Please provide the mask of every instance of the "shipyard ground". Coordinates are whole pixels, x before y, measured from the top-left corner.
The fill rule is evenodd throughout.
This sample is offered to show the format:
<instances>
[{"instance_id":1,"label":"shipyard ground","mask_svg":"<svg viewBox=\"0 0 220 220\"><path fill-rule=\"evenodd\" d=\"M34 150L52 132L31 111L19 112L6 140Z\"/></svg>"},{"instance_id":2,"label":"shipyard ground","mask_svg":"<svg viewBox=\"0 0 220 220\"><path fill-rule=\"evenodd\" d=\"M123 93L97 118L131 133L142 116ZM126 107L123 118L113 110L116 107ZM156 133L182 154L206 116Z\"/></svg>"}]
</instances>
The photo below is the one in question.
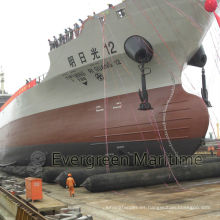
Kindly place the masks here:
<instances>
[{"instance_id":1,"label":"shipyard ground","mask_svg":"<svg viewBox=\"0 0 220 220\"><path fill-rule=\"evenodd\" d=\"M50 196L69 204L81 206L83 212L92 215L95 220L113 220L111 219L120 220L144 220L148 219L157 220L167 220L188 219L192 220L197 219L220 219L220 178L216 179L209 179L182 183L181 185L172 184L166 185L167 184L150 187L146 187L99 193L91 193L83 188L76 189L76 194L75 198L69 198L66 190L57 185L45 185L44 188L51 191Z\"/></svg>"},{"instance_id":2,"label":"shipyard ground","mask_svg":"<svg viewBox=\"0 0 220 220\"><path fill-rule=\"evenodd\" d=\"M181 183L180 185L176 184L162 185L129 189L102 193L91 193L83 188L76 188L76 194L74 198L70 197L68 191L60 186L55 184L43 184L44 194L70 205L81 207L83 213L86 214L92 215L94 220L145 220L149 219L156 220L166 220L188 219L192 220L197 219L220 219L220 178L215 178L211 179L208 179Z\"/></svg>"}]
</instances>

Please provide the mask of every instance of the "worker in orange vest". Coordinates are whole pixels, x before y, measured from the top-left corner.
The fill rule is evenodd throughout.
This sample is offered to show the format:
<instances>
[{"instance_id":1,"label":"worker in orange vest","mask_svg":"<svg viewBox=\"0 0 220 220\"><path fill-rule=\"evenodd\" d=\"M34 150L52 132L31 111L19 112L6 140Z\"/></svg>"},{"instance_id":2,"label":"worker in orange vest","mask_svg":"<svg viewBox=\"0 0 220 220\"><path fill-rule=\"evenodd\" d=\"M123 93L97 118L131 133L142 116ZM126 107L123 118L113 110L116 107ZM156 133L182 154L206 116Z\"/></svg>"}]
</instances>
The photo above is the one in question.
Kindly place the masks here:
<instances>
[{"instance_id":1,"label":"worker in orange vest","mask_svg":"<svg viewBox=\"0 0 220 220\"><path fill-rule=\"evenodd\" d=\"M210 152L213 157L214 154L214 150L215 150L214 146L210 146L209 148L208 146L208 151Z\"/></svg>"},{"instance_id":2,"label":"worker in orange vest","mask_svg":"<svg viewBox=\"0 0 220 220\"><path fill-rule=\"evenodd\" d=\"M68 177L66 181L66 185L68 189L69 188L70 197L72 197L73 196L74 198L74 186L76 186L75 180L74 179L70 173L69 172Z\"/></svg>"},{"instance_id":3,"label":"worker in orange vest","mask_svg":"<svg viewBox=\"0 0 220 220\"><path fill-rule=\"evenodd\" d=\"M212 146L210 151L212 156L214 155L214 150L215 150L214 146Z\"/></svg>"}]
</instances>

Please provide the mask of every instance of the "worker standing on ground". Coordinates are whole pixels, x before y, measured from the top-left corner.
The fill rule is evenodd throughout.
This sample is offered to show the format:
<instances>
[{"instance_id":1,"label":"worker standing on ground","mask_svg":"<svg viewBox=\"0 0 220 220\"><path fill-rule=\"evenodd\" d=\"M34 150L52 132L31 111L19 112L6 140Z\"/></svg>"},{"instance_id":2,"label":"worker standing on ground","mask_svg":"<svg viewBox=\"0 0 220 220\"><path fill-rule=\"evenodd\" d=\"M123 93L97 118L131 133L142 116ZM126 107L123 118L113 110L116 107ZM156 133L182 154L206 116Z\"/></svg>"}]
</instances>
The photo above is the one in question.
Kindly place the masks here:
<instances>
[{"instance_id":1,"label":"worker standing on ground","mask_svg":"<svg viewBox=\"0 0 220 220\"><path fill-rule=\"evenodd\" d=\"M69 189L70 197L72 197L73 196L74 198L74 186L76 185L75 181L71 174L69 172L68 177L66 181L66 185Z\"/></svg>"}]
</instances>

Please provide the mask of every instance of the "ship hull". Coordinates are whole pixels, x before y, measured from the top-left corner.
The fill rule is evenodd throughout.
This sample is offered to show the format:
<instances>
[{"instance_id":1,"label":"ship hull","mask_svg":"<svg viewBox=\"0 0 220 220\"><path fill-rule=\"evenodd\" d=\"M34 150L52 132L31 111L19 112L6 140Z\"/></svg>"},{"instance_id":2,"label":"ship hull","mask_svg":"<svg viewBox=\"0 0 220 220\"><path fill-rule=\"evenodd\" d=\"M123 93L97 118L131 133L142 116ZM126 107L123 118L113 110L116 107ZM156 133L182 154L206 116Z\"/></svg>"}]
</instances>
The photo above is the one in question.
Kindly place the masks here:
<instances>
[{"instance_id":1,"label":"ship hull","mask_svg":"<svg viewBox=\"0 0 220 220\"><path fill-rule=\"evenodd\" d=\"M46 156L46 164L51 165L51 155L55 151L65 155L117 155L121 154L130 155L136 152L140 154L147 152L152 155L163 155L165 151L174 155L192 155L198 147L201 139L205 136L209 122L208 110L202 99L184 91L181 84L181 74L186 63L195 53L201 45L202 41L212 22L213 16L206 17L202 5L204 0L199 2L195 0L150 1L142 0L138 1L128 0L112 8L107 10L88 20L84 25L79 37L64 44L53 50L49 54L51 65L46 77L41 83L39 78L35 87L24 91L19 89L14 98L0 113L0 160L6 164L12 163L27 164L31 163L31 155L36 151L44 152ZM154 55L151 61L145 65L145 69L149 101L153 109L146 111L139 111L140 99L137 91L142 87L141 80L140 66L125 54L124 45L126 40L133 35L143 36L153 47ZM119 11L125 11L125 16L119 16Z\"/></svg>"},{"instance_id":2,"label":"ship hull","mask_svg":"<svg viewBox=\"0 0 220 220\"><path fill-rule=\"evenodd\" d=\"M137 92L119 96L89 102L48 111L22 118L12 122L2 128L0 134L0 141L3 147L1 149L1 159L2 163L9 163L14 161L18 165L27 165L31 163L31 155L35 152L41 151L46 157L46 165L71 165L63 163L62 156L66 157L89 155L93 156L106 155L131 155L137 152L140 156L144 153L157 156L166 154L179 155L192 155L200 145L201 139L205 136L209 122L209 118L207 109L202 99L191 94L185 92L180 84L149 90L149 100L154 110L144 111L138 110L140 102ZM53 157L53 153L56 153L56 159L54 164ZM10 139L5 139L6 135L10 136Z\"/></svg>"},{"instance_id":3,"label":"ship hull","mask_svg":"<svg viewBox=\"0 0 220 220\"><path fill-rule=\"evenodd\" d=\"M8 151L5 158L1 163L2 166L6 165L27 166L47 166L58 167L62 166L67 167L76 167L85 166L91 168L98 166L106 166L109 160L110 166L136 166L143 165L151 167L165 166L164 159L164 150L166 153L165 160L168 159L174 162L178 160L169 146L169 142L164 139L162 144L157 141L122 142L109 143L108 146L110 154L106 158L106 144L102 143L91 152L91 147L95 143L71 143L47 145L18 147L12 149ZM171 140L174 146L176 151L184 160L185 156L190 157L201 145L201 138L194 138L190 139L181 139ZM31 159L35 154L40 157L38 162ZM123 150L117 148L123 144ZM42 158L46 157L46 162Z\"/></svg>"}]
</instances>

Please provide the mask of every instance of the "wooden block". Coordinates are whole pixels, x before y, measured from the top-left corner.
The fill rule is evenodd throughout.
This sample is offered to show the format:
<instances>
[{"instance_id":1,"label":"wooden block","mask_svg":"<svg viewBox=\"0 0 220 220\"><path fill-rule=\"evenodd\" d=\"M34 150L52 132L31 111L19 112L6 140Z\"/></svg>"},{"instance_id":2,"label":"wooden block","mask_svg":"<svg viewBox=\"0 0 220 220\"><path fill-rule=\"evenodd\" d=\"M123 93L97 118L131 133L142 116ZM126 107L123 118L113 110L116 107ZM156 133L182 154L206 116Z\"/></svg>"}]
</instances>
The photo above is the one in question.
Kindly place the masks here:
<instances>
[{"instance_id":1,"label":"wooden block","mask_svg":"<svg viewBox=\"0 0 220 220\"><path fill-rule=\"evenodd\" d=\"M58 211L62 208L68 207L67 206L67 205L55 199L44 194L43 199L39 201L30 202L30 204L34 206L39 212ZM22 198L26 200L26 196L25 195L21 195Z\"/></svg>"}]
</instances>

